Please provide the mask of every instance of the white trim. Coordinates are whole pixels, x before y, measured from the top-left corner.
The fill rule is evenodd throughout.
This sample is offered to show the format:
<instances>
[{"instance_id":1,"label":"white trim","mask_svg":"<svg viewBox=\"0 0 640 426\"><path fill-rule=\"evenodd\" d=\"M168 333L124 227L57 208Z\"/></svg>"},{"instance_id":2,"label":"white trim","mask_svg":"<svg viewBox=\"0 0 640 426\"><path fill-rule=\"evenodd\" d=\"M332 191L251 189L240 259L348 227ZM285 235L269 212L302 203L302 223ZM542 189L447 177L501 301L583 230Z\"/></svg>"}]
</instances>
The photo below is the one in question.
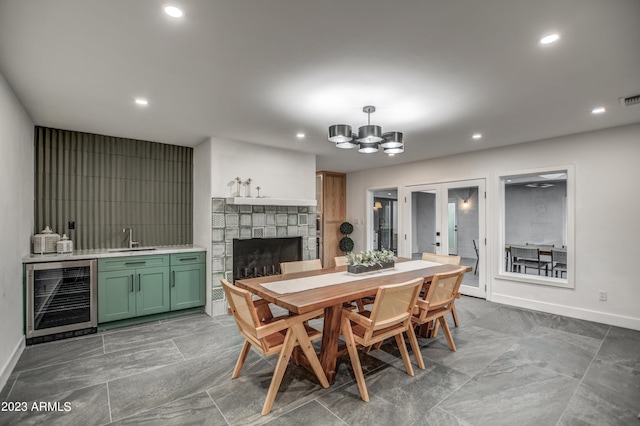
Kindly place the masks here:
<instances>
[{"instance_id":1,"label":"white trim","mask_svg":"<svg viewBox=\"0 0 640 426\"><path fill-rule=\"evenodd\" d=\"M12 373L17 363L25 348L25 343L24 336L22 336L15 348L10 358L6 364L2 368L0 372L0 389L3 389Z\"/></svg>"},{"instance_id":2,"label":"white trim","mask_svg":"<svg viewBox=\"0 0 640 426\"><path fill-rule=\"evenodd\" d=\"M259 197L261 198L253 197L229 197L225 199L227 204L238 205L264 205L287 206L317 206L317 201L310 199L291 199L273 198Z\"/></svg>"},{"instance_id":3,"label":"white trim","mask_svg":"<svg viewBox=\"0 0 640 426\"><path fill-rule=\"evenodd\" d=\"M556 304L518 297L497 293L492 293L492 302L499 303L506 305L528 309L574 318L636 330L640 330L640 319L626 316L586 309L577 308L569 306Z\"/></svg>"}]
</instances>

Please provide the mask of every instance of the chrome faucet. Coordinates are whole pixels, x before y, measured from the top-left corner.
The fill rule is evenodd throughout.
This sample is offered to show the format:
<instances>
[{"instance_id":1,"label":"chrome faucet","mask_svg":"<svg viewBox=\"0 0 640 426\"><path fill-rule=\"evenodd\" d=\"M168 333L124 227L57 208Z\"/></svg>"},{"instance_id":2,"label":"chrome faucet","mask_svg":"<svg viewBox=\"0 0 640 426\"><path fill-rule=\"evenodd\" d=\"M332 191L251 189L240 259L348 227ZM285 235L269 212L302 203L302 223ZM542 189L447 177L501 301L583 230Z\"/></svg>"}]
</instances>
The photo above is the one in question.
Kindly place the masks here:
<instances>
[{"instance_id":1,"label":"chrome faucet","mask_svg":"<svg viewBox=\"0 0 640 426\"><path fill-rule=\"evenodd\" d=\"M128 246L128 248L133 248L138 246L139 242L135 241L133 241L132 232L132 228L128 227L130 228L123 228L123 233L127 233L125 232L129 231Z\"/></svg>"}]
</instances>

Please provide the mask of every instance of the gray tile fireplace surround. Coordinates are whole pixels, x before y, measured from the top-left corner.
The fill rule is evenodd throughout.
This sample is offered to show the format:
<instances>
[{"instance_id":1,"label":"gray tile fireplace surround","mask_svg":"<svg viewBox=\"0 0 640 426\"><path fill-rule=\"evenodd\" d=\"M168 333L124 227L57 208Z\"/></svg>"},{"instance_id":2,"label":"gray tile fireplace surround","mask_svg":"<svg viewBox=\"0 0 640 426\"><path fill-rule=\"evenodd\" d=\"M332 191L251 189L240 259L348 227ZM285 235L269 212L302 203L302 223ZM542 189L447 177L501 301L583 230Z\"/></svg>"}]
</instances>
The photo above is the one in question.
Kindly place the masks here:
<instances>
[{"instance_id":1,"label":"gray tile fireplace surround","mask_svg":"<svg viewBox=\"0 0 640 426\"><path fill-rule=\"evenodd\" d=\"M212 267L212 300L223 300L223 293L219 282L223 278L233 282L233 239L263 238L302 237L302 254L303 260L316 259L316 206L235 205L227 203L225 198L212 198L212 241L211 245Z\"/></svg>"}]
</instances>

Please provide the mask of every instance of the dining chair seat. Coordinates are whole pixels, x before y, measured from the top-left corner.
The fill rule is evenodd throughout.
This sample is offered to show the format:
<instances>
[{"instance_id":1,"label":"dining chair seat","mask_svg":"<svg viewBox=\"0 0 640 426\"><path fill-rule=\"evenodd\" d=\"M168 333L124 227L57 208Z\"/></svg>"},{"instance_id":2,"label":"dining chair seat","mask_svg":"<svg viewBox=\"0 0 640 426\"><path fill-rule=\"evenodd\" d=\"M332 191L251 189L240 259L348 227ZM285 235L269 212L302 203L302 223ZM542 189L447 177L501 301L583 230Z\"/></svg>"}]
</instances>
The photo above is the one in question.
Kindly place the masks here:
<instances>
[{"instance_id":1,"label":"dining chair seat","mask_svg":"<svg viewBox=\"0 0 640 426\"><path fill-rule=\"evenodd\" d=\"M271 410L294 348L299 347L307 358L310 366L323 387L327 388L329 384L316 353L312 341L322 338L322 333L308 325L307 321L323 314L323 310L319 309L305 314L280 317L267 316L266 320L258 314L257 304L264 307L264 300L253 301L251 293L231 284L222 278L221 282L233 316L239 331L245 340L231 377L236 379L240 373L252 346L265 356L279 355L261 414L266 416Z\"/></svg>"},{"instance_id":2,"label":"dining chair seat","mask_svg":"<svg viewBox=\"0 0 640 426\"><path fill-rule=\"evenodd\" d=\"M358 346L369 347L393 336L401 354L406 372L413 377L414 373L403 335L407 335L419 368L426 369L412 325L412 314L418 295L423 284L422 277L399 284L379 286L371 311L357 312L343 309L341 321L341 331L345 341L358 387L361 397L366 403L370 401L358 352Z\"/></svg>"}]
</instances>

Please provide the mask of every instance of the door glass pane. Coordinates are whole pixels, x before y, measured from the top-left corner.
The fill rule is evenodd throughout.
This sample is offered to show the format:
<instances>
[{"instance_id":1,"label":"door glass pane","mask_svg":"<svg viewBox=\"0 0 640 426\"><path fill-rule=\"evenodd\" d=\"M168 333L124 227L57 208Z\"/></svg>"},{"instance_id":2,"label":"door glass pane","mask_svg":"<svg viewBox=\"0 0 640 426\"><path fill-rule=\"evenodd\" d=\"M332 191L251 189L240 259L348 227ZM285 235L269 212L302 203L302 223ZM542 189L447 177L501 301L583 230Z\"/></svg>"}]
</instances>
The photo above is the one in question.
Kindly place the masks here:
<instances>
[{"instance_id":1,"label":"door glass pane","mask_svg":"<svg viewBox=\"0 0 640 426\"><path fill-rule=\"evenodd\" d=\"M397 218L398 214L397 190L382 190L374 192L373 221L374 228L373 239L373 245L374 249L380 250L384 248L393 251L396 255L398 252L398 222Z\"/></svg>"},{"instance_id":2,"label":"door glass pane","mask_svg":"<svg viewBox=\"0 0 640 426\"><path fill-rule=\"evenodd\" d=\"M472 266L473 272L465 274L462 285L474 287L479 287L479 282L476 269L479 257L477 252L479 236L479 213L478 186L448 188L449 225L448 240L449 254L459 255L461 258L461 265Z\"/></svg>"},{"instance_id":3,"label":"door glass pane","mask_svg":"<svg viewBox=\"0 0 640 426\"><path fill-rule=\"evenodd\" d=\"M412 225L411 223L412 235L411 241L412 243L412 258L416 259L420 259L423 252L433 253L437 253L436 222L437 219L436 214L436 190L420 191L412 192L411 209Z\"/></svg>"},{"instance_id":4,"label":"door glass pane","mask_svg":"<svg viewBox=\"0 0 640 426\"><path fill-rule=\"evenodd\" d=\"M456 236L457 232L456 211L456 202L448 202L448 239L449 255L457 255L457 240Z\"/></svg>"}]
</instances>

